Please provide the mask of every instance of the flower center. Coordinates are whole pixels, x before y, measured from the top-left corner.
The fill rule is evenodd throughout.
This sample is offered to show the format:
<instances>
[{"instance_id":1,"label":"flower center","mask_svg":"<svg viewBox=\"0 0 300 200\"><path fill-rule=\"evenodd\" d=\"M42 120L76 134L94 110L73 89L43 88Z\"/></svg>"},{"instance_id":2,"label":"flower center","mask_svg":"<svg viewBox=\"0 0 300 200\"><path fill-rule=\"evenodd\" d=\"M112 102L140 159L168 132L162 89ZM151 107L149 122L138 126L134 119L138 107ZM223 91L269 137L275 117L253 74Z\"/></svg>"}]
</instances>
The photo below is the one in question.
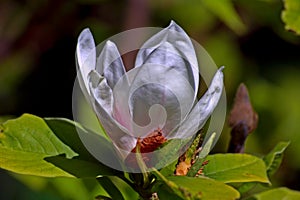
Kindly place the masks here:
<instances>
[{"instance_id":1,"label":"flower center","mask_svg":"<svg viewBox=\"0 0 300 200\"><path fill-rule=\"evenodd\" d=\"M136 149L138 145L140 149L140 153L147 153L155 151L157 148L167 141L167 139L162 135L162 131L159 127L158 129L151 133L146 137L142 139L138 138L136 146L131 152L136 153Z\"/></svg>"},{"instance_id":2,"label":"flower center","mask_svg":"<svg viewBox=\"0 0 300 200\"><path fill-rule=\"evenodd\" d=\"M143 160L147 167L152 167L156 165L157 159L155 155L149 154L146 153L150 153L154 151L167 141L167 139L163 136L162 131L162 130L158 128L158 129L149 134L148 136L142 139L138 138L135 148L133 148L131 152L125 160L125 164L126 163L130 166L137 169L138 168L138 164L137 162L135 153L137 153L137 149L139 149L138 152L140 152Z\"/></svg>"}]
</instances>

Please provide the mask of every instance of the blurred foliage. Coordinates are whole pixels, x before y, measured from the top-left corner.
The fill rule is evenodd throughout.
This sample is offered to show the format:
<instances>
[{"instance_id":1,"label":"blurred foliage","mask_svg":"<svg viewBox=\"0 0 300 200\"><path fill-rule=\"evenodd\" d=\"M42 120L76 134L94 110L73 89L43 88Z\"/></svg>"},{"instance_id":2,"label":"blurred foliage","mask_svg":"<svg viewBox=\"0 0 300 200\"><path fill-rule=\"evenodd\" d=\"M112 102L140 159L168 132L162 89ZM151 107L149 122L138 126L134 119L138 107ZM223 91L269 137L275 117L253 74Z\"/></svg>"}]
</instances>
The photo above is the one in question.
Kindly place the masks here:
<instances>
[{"instance_id":1,"label":"blurred foliage","mask_svg":"<svg viewBox=\"0 0 300 200\"><path fill-rule=\"evenodd\" d=\"M282 18L283 20L286 24L285 28L288 30L290 30L295 31L299 36L300 32L300 20L299 16L300 8L300 1L296 0L286 0L285 2L284 0L285 8L285 9L283 13L282 14Z\"/></svg>"},{"instance_id":2,"label":"blurred foliage","mask_svg":"<svg viewBox=\"0 0 300 200\"><path fill-rule=\"evenodd\" d=\"M300 193L297 191L293 191L287 188L283 188L285 187L281 188L275 189L268 191L267 191L263 193L257 195L256 194L254 199L259 200L269 200L267 199L280 200L284 199L293 200L297 200L299 197Z\"/></svg>"},{"instance_id":3,"label":"blurred foliage","mask_svg":"<svg viewBox=\"0 0 300 200\"><path fill-rule=\"evenodd\" d=\"M96 185L96 180L92 179L84 179L84 180L68 178L59 178L51 179L25 175L13 175L14 179L19 181L20 183L25 185L34 192L30 197L27 193L23 193L24 197L19 194L15 193L14 195L15 199L44 199L44 198L51 199L68 199L77 200L88 199L92 199L99 194L106 195L108 194L97 184ZM7 194L3 194L2 199L11 199L4 197L9 197L10 193L9 188L8 189ZM37 194L35 193L41 194L34 198L33 198L33 194Z\"/></svg>"},{"instance_id":4,"label":"blurred foliage","mask_svg":"<svg viewBox=\"0 0 300 200\"><path fill-rule=\"evenodd\" d=\"M168 0L162 1L156 0L140 1L132 0L124 1L94 0L56 1L2 0L0 4L0 116L17 116L25 112L48 117L56 116L72 118L72 110L71 101L73 84L76 76L74 56L77 36L84 27L90 27L98 44L106 38L123 30L140 26L154 26L165 27L172 18L186 30L188 34L202 45L212 57L218 66L225 65L225 84L229 105L231 105L233 94L238 84L242 81L246 83L249 89L251 100L259 115L259 122L258 129L249 137L246 147L246 151L260 155L265 154L280 140L287 140L291 141L279 173L275 177L275 185L281 185L300 190L300 158L298 154L300 138L300 105L299 80L300 70L300 37L294 33L299 33L299 0L260 0L250 1L246 0L198 1ZM32 181L32 177L22 176L11 177L1 171L0 178L0 189L9 182L11 187L7 188L6 194L22 194L24 199L80 199L87 199L100 194L107 195L100 186L96 186L94 181L63 179L44 179L36 178L37 182ZM220 152L226 151L229 132L226 124L224 130L215 151ZM59 191L59 187L71 192L73 196L67 196ZM138 5L147 8L142 12L132 12L132 8L139 9ZM12 199L10 195L2 199ZM293 15L298 14L298 19Z\"/></svg>"}]
</instances>

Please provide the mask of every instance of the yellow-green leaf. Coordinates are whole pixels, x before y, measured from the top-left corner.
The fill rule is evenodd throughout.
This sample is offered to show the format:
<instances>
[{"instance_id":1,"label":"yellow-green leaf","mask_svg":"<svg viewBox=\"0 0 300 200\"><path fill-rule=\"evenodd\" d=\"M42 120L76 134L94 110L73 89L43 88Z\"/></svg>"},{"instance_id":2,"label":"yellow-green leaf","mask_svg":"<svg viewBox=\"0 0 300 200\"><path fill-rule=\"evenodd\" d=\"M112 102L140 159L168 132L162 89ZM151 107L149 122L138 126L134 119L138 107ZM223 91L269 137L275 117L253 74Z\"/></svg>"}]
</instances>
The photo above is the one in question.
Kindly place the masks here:
<instances>
[{"instance_id":1,"label":"yellow-green leaf","mask_svg":"<svg viewBox=\"0 0 300 200\"><path fill-rule=\"evenodd\" d=\"M191 199L212 200L210 199L219 200L229 200L238 199L240 196L239 192L233 188L221 182L217 181L208 178L198 177L200 178L195 177L177 176L166 177L172 184L164 184L160 183L156 186L158 195L160 199ZM175 187L169 187L173 184Z\"/></svg>"},{"instance_id":2,"label":"yellow-green leaf","mask_svg":"<svg viewBox=\"0 0 300 200\"><path fill-rule=\"evenodd\" d=\"M285 24L285 29L294 31L296 34L300 35L300 1L298 0L284 0L284 8L285 8L282 13L282 19Z\"/></svg>"},{"instance_id":3,"label":"yellow-green leaf","mask_svg":"<svg viewBox=\"0 0 300 200\"><path fill-rule=\"evenodd\" d=\"M270 153L265 156L263 160L264 160L265 163L267 168L267 172L269 176L273 175L278 169L281 163L283 158L283 154L286 148L288 147L289 143L290 142L279 142Z\"/></svg>"},{"instance_id":4,"label":"yellow-green leaf","mask_svg":"<svg viewBox=\"0 0 300 200\"><path fill-rule=\"evenodd\" d=\"M88 131L73 121L61 118L51 118L43 119L29 114L26 114L16 119L8 121L0 126L0 168L6 169L17 173L48 177L96 177L100 175L117 175L119 172L101 163L90 154L82 142L79 136L79 132L83 133L86 140L93 141L89 143L95 146L101 155L109 155L112 162L118 163L117 157L113 157L114 153L113 147L107 139L90 131Z\"/></svg>"},{"instance_id":5,"label":"yellow-green leaf","mask_svg":"<svg viewBox=\"0 0 300 200\"><path fill-rule=\"evenodd\" d=\"M78 155L70 148L59 140L48 127L44 120L38 117L24 113L20 118L9 120L1 125L0 126L0 167L17 173L41 176L50 177L63 176L68 177L72 177L72 175L66 172L50 163L46 162L44 158L61 154L65 154L68 159Z\"/></svg>"},{"instance_id":6,"label":"yellow-green leaf","mask_svg":"<svg viewBox=\"0 0 300 200\"><path fill-rule=\"evenodd\" d=\"M206 8L210 10L213 13L222 21L229 27L234 31L239 34L243 34L246 30L246 26L243 23L240 17L234 8L233 2L230 0L202 0L202 1Z\"/></svg>"},{"instance_id":7,"label":"yellow-green leaf","mask_svg":"<svg viewBox=\"0 0 300 200\"><path fill-rule=\"evenodd\" d=\"M225 183L242 182L253 182L270 183L266 172L266 168L265 164L263 160L257 157L251 155L245 154L217 154L213 155L210 155L205 159L209 161L204 168L203 172L205 176Z\"/></svg>"},{"instance_id":8,"label":"yellow-green leaf","mask_svg":"<svg viewBox=\"0 0 300 200\"><path fill-rule=\"evenodd\" d=\"M260 193L255 195L255 199L260 200L271 200L269 199L276 200L299 200L300 198L300 192L298 191L293 190L283 187L281 188L277 188Z\"/></svg>"}]
</instances>

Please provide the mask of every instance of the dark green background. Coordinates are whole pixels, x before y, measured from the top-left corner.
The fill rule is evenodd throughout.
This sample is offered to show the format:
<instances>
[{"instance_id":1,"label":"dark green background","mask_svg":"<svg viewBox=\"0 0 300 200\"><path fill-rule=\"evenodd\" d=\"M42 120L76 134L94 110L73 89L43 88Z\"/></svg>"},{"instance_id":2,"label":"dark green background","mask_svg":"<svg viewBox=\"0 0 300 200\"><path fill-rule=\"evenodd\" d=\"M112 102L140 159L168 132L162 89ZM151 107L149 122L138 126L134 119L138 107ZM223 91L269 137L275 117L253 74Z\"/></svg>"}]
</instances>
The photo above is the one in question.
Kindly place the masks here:
<instances>
[{"instance_id":1,"label":"dark green background","mask_svg":"<svg viewBox=\"0 0 300 200\"><path fill-rule=\"evenodd\" d=\"M75 63L75 49L78 35L83 28L89 27L93 33L97 44L101 42L108 37L128 29L147 26L166 27L173 18L188 34L202 45L212 57L218 66L225 65L225 84L228 100L228 107L231 106L235 90L240 82L245 82L248 87L252 102L259 115L259 123L258 128L249 138L246 145L246 151L260 156L268 152L279 140L290 140L291 144L287 152L282 166L273 179L275 185L283 185L293 189L300 190L300 158L298 154L300 150L300 95L299 91L300 81L300 37L293 33L285 30L281 17L283 2L278 0L236 1L220 1L216 4L205 1L157 0L148 1L130 0L126 1L116 0L69 0L63 1L37 0L33 1L1 0L0 5L0 117L0 122L10 117L16 117L26 112L43 117L61 117L72 118L72 89L76 74ZM1 169L0 174L0 199L81 199L87 196L92 197L105 192L91 180L76 181L67 179L55 180L21 176L13 177ZM226 152L229 136L229 130L226 124L222 135L214 151L219 152Z\"/></svg>"}]
</instances>

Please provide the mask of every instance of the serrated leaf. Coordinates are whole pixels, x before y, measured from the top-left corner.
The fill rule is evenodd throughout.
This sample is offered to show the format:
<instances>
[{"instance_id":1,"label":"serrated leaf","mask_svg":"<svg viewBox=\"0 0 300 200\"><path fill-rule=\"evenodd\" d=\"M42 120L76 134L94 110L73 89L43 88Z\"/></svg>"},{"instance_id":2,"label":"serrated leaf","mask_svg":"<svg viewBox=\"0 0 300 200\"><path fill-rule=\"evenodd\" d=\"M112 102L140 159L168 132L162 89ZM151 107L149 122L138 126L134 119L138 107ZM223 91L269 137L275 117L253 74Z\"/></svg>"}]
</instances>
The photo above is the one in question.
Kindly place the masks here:
<instances>
[{"instance_id":1,"label":"serrated leaf","mask_svg":"<svg viewBox=\"0 0 300 200\"><path fill-rule=\"evenodd\" d=\"M271 200L269 199L276 200L299 200L300 198L300 192L298 191L293 190L283 187L281 188L277 188L269 190L265 192L260 193L255 195L254 198L257 200Z\"/></svg>"},{"instance_id":2,"label":"serrated leaf","mask_svg":"<svg viewBox=\"0 0 300 200\"><path fill-rule=\"evenodd\" d=\"M204 168L203 172L205 176L225 183L242 182L253 182L270 183L268 177L266 173L266 168L265 164L263 160L257 157L251 155L245 154L216 154L214 155L210 155L206 158L209 162Z\"/></svg>"},{"instance_id":3,"label":"serrated leaf","mask_svg":"<svg viewBox=\"0 0 300 200\"><path fill-rule=\"evenodd\" d=\"M38 117L29 114L25 114L16 119L10 120L1 125L0 130L0 167L17 173L41 176L50 177L62 176L69 177L73 176L43 159L47 157L65 154L67 158L71 158L77 155L74 151L58 139L48 127L44 120Z\"/></svg>"},{"instance_id":4,"label":"serrated leaf","mask_svg":"<svg viewBox=\"0 0 300 200\"><path fill-rule=\"evenodd\" d=\"M296 34L300 35L300 1L298 0L286 0L282 2L284 2L284 6L285 8L282 13L282 19L285 24L285 29L294 31Z\"/></svg>"},{"instance_id":5,"label":"serrated leaf","mask_svg":"<svg viewBox=\"0 0 300 200\"><path fill-rule=\"evenodd\" d=\"M289 142L279 142L270 153L266 155L263 159L266 165L267 171L268 176L270 176L274 174L278 169L281 164L283 158L283 154L285 150L289 145Z\"/></svg>"},{"instance_id":6,"label":"serrated leaf","mask_svg":"<svg viewBox=\"0 0 300 200\"><path fill-rule=\"evenodd\" d=\"M158 195L160 199L191 199L212 200L210 199L219 200L217 199L224 200L228 200L237 199L241 196L235 189L221 182L216 181L208 178L200 178L181 176L173 176L169 177L166 177L168 181L170 181L177 186L177 191L173 191L176 189L170 187L166 184L162 182L158 182L156 187Z\"/></svg>"}]
</instances>

